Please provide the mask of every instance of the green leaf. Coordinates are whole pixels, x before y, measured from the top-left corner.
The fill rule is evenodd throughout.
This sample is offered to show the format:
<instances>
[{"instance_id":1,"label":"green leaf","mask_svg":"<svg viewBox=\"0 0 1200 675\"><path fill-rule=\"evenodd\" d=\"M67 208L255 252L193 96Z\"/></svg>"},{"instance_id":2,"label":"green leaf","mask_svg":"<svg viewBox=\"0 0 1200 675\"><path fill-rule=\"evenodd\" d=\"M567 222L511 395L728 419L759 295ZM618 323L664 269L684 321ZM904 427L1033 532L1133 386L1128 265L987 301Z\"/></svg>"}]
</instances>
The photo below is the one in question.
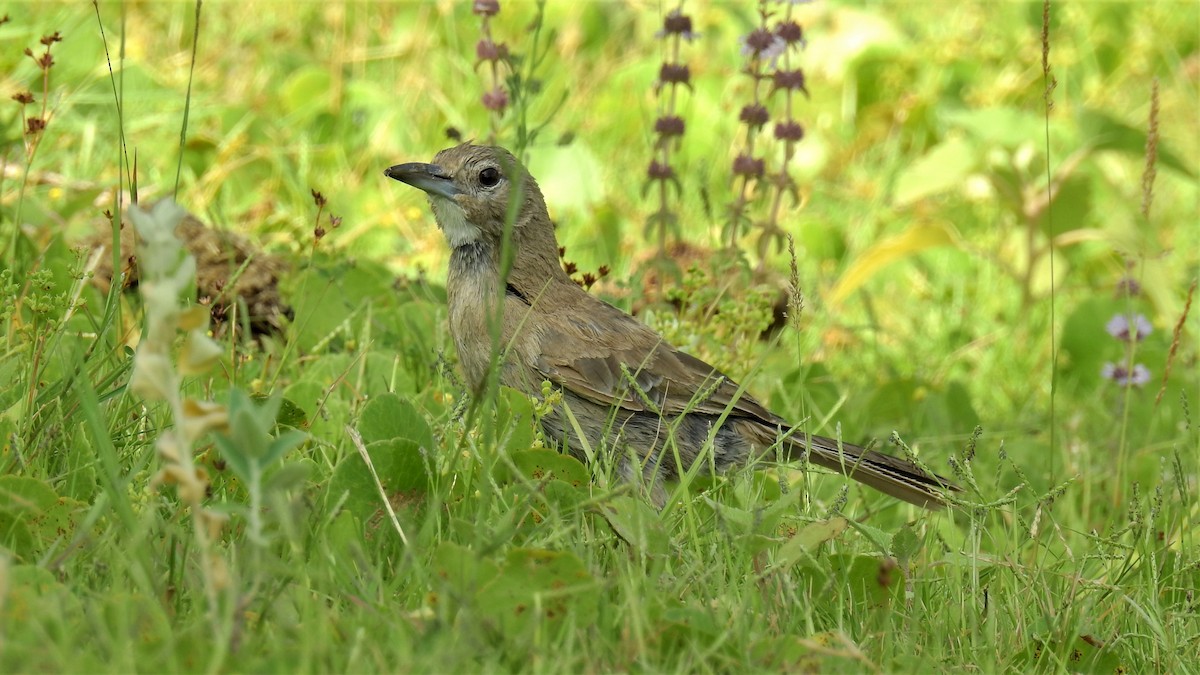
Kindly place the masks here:
<instances>
[{"instance_id":1,"label":"green leaf","mask_svg":"<svg viewBox=\"0 0 1200 675\"><path fill-rule=\"evenodd\" d=\"M619 496L598 508L599 512L618 535L633 548L644 555L659 556L669 553L671 539L663 527L659 513L643 500L625 496Z\"/></svg>"},{"instance_id":2,"label":"green leaf","mask_svg":"<svg viewBox=\"0 0 1200 675\"><path fill-rule=\"evenodd\" d=\"M29 477L10 475L0 477L0 542L10 548L20 559L32 559L58 540L70 537L73 533L82 503L72 499L58 496L50 486L41 480Z\"/></svg>"},{"instance_id":3,"label":"green leaf","mask_svg":"<svg viewBox=\"0 0 1200 675\"><path fill-rule=\"evenodd\" d=\"M420 504L429 488L430 478L421 446L411 439L393 438L366 444L366 449L384 492L395 507ZM332 508L340 503L344 509L354 514L364 524L372 521L383 508L375 481L361 456L355 452L344 457L334 469L326 494L326 509Z\"/></svg>"},{"instance_id":4,"label":"green leaf","mask_svg":"<svg viewBox=\"0 0 1200 675\"><path fill-rule=\"evenodd\" d=\"M605 196L607 182L603 164L583 141L577 141L567 146L540 147L529 162L530 173L538 178L539 184L552 213L581 212L602 201Z\"/></svg>"},{"instance_id":5,"label":"green leaf","mask_svg":"<svg viewBox=\"0 0 1200 675\"><path fill-rule=\"evenodd\" d=\"M282 84L279 89L281 106L284 112L290 115L298 115L305 119L311 119L319 112L328 108L331 94L332 76L327 68L315 66L307 66L294 71Z\"/></svg>"},{"instance_id":6,"label":"green leaf","mask_svg":"<svg viewBox=\"0 0 1200 675\"><path fill-rule=\"evenodd\" d=\"M809 558L819 545L836 539L842 535L848 527L848 522L845 518L838 516L825 520L808 523L782 545L775 554L774 568L787 568L798 562Z\"/></svg>"},{"instance_id":7,"label":"green leaf","mask_svg":"<svg viewBox=\"0 0 1200 675\"><path fill-rule=\"evenodd\" d=\"M370 443L378 441L402 439L411 441L417 446L430 451L436 448L433 433L424 417L410 400L394 393L387 393L371 399L363 408L357 427L365 442Z\"/></svg>"},{"instance_id":8,"label":"green leaf","mask_svg":"<svg viewBox=\"0 0 1200 675\"><path fill-rule=\"evenodd\" d=\"M535 428L533 403L528 396L519 391L505 387L501 391L497 404L497 426L500 430L499 447L510 453L529 449L533 445Z\"/></svg>"},{"instance_id":9,"label":"green leaf","mask_svg":"<svg viewBox=\"0 0 1200 675\"><path fill-rule=\"evenodd\" d=\"M974 145L962 138L950 138L935 147L922 157L907 165L897 178L893 196L893 205L902 207L943 192L960 188L965 180L975 171L980 162L980 152Z\"/></svg>"},{"instance_id":10,"label":"green leaf","mask_svg":"<svg viewBox=\"0 0 1200 675\"><path fill-rule=\"evenodd\" d=\"M256 483L267 467L279 460L289 451L302 444L308 434L291 428L276 437L272 436L283 401L281 394L273 395L258 403L243 391L235 389L230 392L228 432L214 434L214 442L227 464L240 479L250 484Z\"/></svg>"},{"instance_id":11,"label":"green leaf","mask_svg":"<svg viewBox=\"0 0 1200 675\"><path fill-rule=\"evenodd\" d=\"M843 591L855 602L871 607L882 607L897 601L903 592L904 584L903 571L893 559L864 555L838 554L829 557L828 562Z\"/></svg>"},{"instance_id":12,"label":"green leaf","mask_svg":"<svg viewBox=\"0 0 1200 675\"><path fill-rule=\"evenodd\" d=\"M574 553L532 549L515 549L510 551L499 575L480 590L477 598L479 610L497 621L503 628L505 633L510 634L535 628L587 626L595 622L599 610L600 588L584 564Z\"/></svg>"},{"instance_id":13,"label":"green leaf","mask_svg":"<svg viewBox=\"0 0 1200 675\"><path fill-rule=\"evenodd\" d=\"M434 553L431 565L437 578L448 584L456 596L474 600L482 587L500 575L500 567L494 562L482 557L476 552L464 546L444 540L438 546Z\"/></svg>"},{"instance_id":14,"label":"green leaf","mask_svg":"<svg viewBox=\"0 0 1200 675\"><path fill-rule=\"evenodd\" d=\"M920 550L922 542L910 526L906 524L900 528L892 538L891 549L892 554L896 557L902 567L907 567L909 561L913 559Z\"/></svg>"},{"instance_id":15,"label":"green leaf","mask_svg":"<svg viewBox=\"0 0 1200 675\"><path fill-rule=\"evenodd\" d=\"M536 481L555 479L561 480L577 488L587 485L590 480L590 474L587 468L574 457L560 453L554 450L542 449L533 449L510 453L510 459L520 474ZM497 476L498 481L503 479L502 474Z\"/></svg>"},{"instance_id":16,"label":"green leaf","mask_svg":"<svg viewBox=\"0 0 1200 675\"><path fill-rule=\"evenodd\" d=\"M1095 149L1119 152L1141 159L1145 156L1147 134L1144 129L1131 126L1102 111L1084 108L1078 116L1078 123L1084 140L1091 143ZM1160 140L1158 148L1157 160L1161 165L1172 169L1192 178L1196 176L1192 168Z\"/></svg>"},{"instance_id":17,"label":"green leaf","mask_svg":"<svg viewBox=\"0 0 1200 675\"><path fill-rule=\"evenodd\" d=\"M1043 138L1045 133L1044 121L1041 115L1011 107L998 106L955 110L944 114L945 121L949 124L964 129L974 138L986 145L1015 149L1031 141Z\"/></svg>"}]
</instances>

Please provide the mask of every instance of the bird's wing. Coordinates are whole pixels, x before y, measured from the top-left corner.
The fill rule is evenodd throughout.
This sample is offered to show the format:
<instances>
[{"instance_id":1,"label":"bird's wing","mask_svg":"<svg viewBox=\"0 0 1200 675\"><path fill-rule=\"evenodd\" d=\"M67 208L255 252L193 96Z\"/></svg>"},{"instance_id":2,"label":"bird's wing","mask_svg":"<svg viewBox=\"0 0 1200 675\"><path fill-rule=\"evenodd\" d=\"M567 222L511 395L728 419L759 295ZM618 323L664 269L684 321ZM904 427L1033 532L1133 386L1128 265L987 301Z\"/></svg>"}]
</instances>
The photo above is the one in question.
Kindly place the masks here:
<instances>
[{"instance_id":1,"label":"bird's wing","mask_svg":"<svg viewBox=\"0 0 1200 675\"><path fill-rule=\"evenodd\" d=\"M770 425L786 425L728 377L709 364L675 348L646 326L609 305L597 303L596 312L583 319L551 329L543 335L540 354L534 366L542 376L574 394L606 406L614 405L630 411L648 411L669 415L691 412L720 415L726 412L735 417L748 417Z\"/></svg>"}]
</instances>

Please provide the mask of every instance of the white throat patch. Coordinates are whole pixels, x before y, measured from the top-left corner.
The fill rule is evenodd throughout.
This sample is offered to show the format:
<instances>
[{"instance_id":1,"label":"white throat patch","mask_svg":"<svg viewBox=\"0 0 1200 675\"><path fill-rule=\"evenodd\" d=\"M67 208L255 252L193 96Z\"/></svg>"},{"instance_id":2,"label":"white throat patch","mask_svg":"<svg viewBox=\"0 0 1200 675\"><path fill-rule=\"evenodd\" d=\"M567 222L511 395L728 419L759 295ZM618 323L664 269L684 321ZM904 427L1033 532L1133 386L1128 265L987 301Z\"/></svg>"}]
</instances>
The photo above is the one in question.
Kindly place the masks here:
<instances>
[{"instance_id":1,"label":"white throat patch","mask_svg":"<svg viewBox=\"0 0 1200 675\"><path fill-rule=\"evenodd\" d=\"M452 200L438 195L430 195L430 202L436 219L452 249L479 240L482 231L476 226L467 220L465 213L461 207Z\"/></svg>"}]
</instances>

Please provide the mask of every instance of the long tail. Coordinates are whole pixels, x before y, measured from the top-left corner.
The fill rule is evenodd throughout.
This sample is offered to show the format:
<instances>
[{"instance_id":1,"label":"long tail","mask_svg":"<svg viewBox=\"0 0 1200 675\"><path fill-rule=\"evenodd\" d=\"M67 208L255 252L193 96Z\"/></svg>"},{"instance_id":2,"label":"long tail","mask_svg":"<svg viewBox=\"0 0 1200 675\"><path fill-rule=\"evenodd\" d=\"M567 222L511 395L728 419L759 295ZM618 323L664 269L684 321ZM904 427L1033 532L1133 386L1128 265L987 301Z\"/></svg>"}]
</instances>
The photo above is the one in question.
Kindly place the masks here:
<instances>
[{"instance_id":1,"label":"long tail","mask_svg":"<svg viewBox=\"0 0 1200 675\"><path fill-rule=\"evenodd\" d=\"M927 473L913 463L843 442L839 445L837 441L819 436L797 435L789 445L790 453L795 460L807 449L809 462L841 473L861 483L894 497L931 510L936 510L945 506L945 493L962 491L960 487L939 475Z\"/></svg>"}]
</instances>

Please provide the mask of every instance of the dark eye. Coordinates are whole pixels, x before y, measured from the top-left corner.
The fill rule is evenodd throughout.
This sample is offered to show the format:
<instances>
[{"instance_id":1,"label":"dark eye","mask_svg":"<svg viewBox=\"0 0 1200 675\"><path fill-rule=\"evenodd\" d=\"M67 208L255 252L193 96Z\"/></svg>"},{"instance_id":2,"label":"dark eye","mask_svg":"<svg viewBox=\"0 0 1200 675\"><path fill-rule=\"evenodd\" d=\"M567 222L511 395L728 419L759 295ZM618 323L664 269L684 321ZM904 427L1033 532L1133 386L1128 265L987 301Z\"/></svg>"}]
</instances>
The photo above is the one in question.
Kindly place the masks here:
<instances>
[{"instance_id":1,"label":"dark eye","mask_svg":"<svg viewBox=\"0 0 1200 675\"><path fill-rule=\"evenodd\" d=\"M500 182L501 176L500 172L496 168L488 167L482 170L479 175L479 182L485 187L492 187L496 185Z\"/></svg>"}]
</instances>

